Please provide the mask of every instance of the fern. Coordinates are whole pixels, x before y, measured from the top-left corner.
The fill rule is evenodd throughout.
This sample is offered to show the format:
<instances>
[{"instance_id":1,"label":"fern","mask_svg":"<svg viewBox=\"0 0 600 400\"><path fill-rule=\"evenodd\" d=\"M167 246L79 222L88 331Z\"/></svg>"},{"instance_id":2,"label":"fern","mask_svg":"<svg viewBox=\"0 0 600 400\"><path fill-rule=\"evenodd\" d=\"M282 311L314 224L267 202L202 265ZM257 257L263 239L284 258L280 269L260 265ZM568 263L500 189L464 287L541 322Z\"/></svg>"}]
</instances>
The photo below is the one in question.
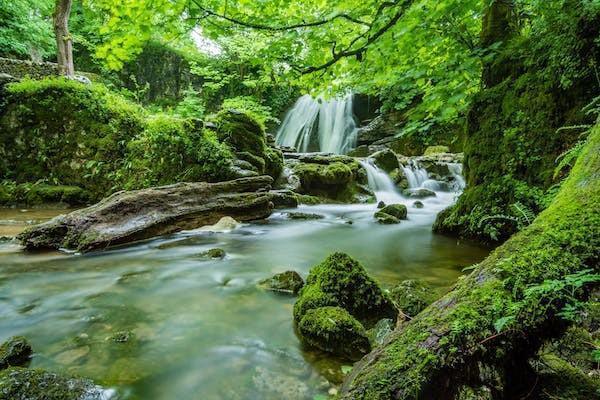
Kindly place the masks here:
<instances>
[{"instance_id":1,"label":"fern","mask_svg":"<svg viewBox=\"0 0 600 400\"><path fill-rule=\"evenodd\" d=\"M554 171L553 178L555 180L566 167L572 167L573 162L577 159L587 140L579 140L573 147L562 153L557 157L556 161L558 164Z\"/></svg>"}]
</instances>

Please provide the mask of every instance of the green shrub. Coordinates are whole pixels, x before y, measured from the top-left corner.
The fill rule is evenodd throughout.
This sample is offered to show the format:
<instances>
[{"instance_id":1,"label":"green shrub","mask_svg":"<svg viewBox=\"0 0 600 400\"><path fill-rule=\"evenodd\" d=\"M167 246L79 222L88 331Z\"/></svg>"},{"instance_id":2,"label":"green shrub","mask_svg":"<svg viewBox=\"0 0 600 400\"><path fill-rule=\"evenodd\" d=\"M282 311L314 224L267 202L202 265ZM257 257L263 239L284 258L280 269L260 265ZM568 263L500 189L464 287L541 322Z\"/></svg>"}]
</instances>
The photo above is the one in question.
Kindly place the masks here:
<instances>
[{"instance_id":1,"label":"green shrub","mask_svg":"<svg viewBox=\"0 0 600 400\"><path fill-rule=\"evenodd\" d=\"M214 133L194 125L193 121L163 114L159 114L149 118L146 128L143 133L129 143L127 158L122 174L124 178L124 188L131 189L167 184L184 181L217 181L231 179L230 171L232 155L227 146L217 141Z\"/></svg>"}]
</instances>

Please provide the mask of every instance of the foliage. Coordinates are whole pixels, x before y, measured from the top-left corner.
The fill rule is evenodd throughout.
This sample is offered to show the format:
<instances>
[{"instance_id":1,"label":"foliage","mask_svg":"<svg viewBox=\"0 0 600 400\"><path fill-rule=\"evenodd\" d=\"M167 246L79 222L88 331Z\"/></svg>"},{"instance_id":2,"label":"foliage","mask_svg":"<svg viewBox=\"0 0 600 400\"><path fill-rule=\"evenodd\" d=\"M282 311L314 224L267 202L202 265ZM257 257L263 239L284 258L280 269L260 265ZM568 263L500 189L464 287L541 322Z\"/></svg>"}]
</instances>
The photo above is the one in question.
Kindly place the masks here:
<instances>
[{"instance_id":1,"label":"foliage","mask_svg":"<svg viewBox=\"0 0 600 400\"><path fill-rule=\"evenodd\" d=\"M278 119L272 116L270 107L260 104L255 98L248 96L240 96L236 97L230 98L224 100L221 107L226 110L229 109L241 111L247 113L258 121L264 126L268 124L279 123Z\"/></svg>"},{"instance_id":2,"label":"foliage","mask_svg":"<svg viewBox=\"0 0 600 400\"><path fill-rule=\"evenodd\" d=\"M203 99L199 95L199 93L192 88L184 91L184 97L181 102L179 102L173 111L174 114L179 116L183 118L192 118L203 119L205 111L205 107Z\"/></svg>"},{"instance_id":3,"label":"foliage","mask_svg":"<svg viewBox=\"0 0 600 400\"><path fill-rule=\"evenodd\" d=\"M53 55L55 51L55 45L51 22L51 16L54 4L53 0L0 0L0 57L14 57L23 59L34 58L43 59Z\"/></svg>"}]
</instances>

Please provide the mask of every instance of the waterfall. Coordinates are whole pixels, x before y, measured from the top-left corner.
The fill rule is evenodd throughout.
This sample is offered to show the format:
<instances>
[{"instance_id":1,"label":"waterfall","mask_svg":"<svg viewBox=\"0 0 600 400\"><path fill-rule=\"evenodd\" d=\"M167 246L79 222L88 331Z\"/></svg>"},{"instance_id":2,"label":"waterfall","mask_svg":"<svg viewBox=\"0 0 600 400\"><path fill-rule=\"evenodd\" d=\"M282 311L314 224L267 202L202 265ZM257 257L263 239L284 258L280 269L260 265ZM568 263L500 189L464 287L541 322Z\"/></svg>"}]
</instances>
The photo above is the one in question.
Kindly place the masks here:
<instances>
[{"instance_id":1,"label":"waterfall","mask_svg":"<svg viewBox=\"0 0 600 400\"><path fill-rule=\"evenodd\" d=\"M397 202L400 196L394 183L388 174L387 174L375 165L372 159L361 160L360 162L367 172L368 185L373 191L378 201L382 201L386 203L392 203Z\"/></svg>"},{"instance_id":2,"label":"waterfall","mask_svg":"<svg viewBox=\"0 0 600 400\"><path fill-rule=\"evenodd\" d=\"M429 178L428 172L423 168L411 160L411 161L408 165L403 167L403 170L408 181L409 188L413 188L426 187L422 185L426 182L429 182L428 185L431 185ZM431 190L436 190L435 188Z\"/></svg>"},{"instance_id":3,"label":"waterfall","mask_svg":"<svg viewBox=\"0 0 600 400\"><path fill-rule=\"evenodd\" d=\"M454 190L461 191L466 187L466 183L464 178L462 174L463 170L463 167L461 163L448 163L448 169L454 178L455 180L455 186Z\"/></svg>"},{"instance_id":4,"label":"waterfall","mask_svg":"<svg viewBox=\"0 0 600 400\"><path fill-rule=\"evenodd\" d=\"M301 96L286 116L276 135L276 143L281 146L294 147L300 152L317 151L339 154L345 154L356 146L357 130L356 121L353 112L353 95L348 95L340 99L325 100L321 98L315 99L309 95Z\"/></svg>"}]
</instances>

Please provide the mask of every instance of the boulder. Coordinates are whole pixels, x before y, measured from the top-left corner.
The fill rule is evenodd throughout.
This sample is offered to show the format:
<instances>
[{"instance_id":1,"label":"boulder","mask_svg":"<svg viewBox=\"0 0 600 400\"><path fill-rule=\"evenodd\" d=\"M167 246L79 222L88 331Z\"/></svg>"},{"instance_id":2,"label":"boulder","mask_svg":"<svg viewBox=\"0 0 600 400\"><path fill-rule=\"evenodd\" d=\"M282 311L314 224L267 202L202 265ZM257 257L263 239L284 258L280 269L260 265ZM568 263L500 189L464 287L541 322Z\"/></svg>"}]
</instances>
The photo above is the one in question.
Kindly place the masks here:
<instances>
[{"instance_id":1,"label":"boulder","mask_svg":"<svg viewBox=\"0 0 600 400\"><path fill-rule=\"evenodd\" d=\"M333 253L322 262L311 269L300 295L294 306L294 320L299 323L308 310L328 306L342 307L366 327L369 328L382 318L397 319L397 311L389 297L367 273L360 263L346 254L342 253Z\"/></svg>"},{"instance_id":2,"label":"boulder","mask_svg":"<svg viewBox=\"0 0 600 400\"><path fill-rule=\"evenodd\" d=\"M259 287L260 287L266 290L283 293L295 295L299 292L304 285L304 281L298 273L294 271L285 271L287 272L280 273L259 282Z\"/></svg>"},{"instance_id":3,"label":"boulder","mask_svg":"<svg viewBox=\"0 0 600 400\"><path fill-rule=\"evenodd\" d=\"M407 280L402 282L390 290L390 296L398 309L408 316L412 317L416 315L437 299L434 292L433 292L431 287L421 282L414 280Z\"/></svg>"},{"instance_id":4,"label":"boulder","mask_svg":"<svg viewBox=\"0 0 600 400\"><path fill-rule=\"evenodd\" d=\"M420 201L415 201L413 204L413 208L421 209L424 208L424 204Z\"/></svg>"},{"instance_id":5,"label":"boulder","mask_svg":"<svg viewBox=\"0 0 600 400\"><path fill-rule=\"evenodd\" d=\"M424 153L425 156L443 153L449 153L450 151L449 147L447 146L440 145L438 146L431 146L427 147Z\"/></svg>"},{"instance_id":6,"label":"boulder","mask_svg":"<svg viewBox=\"0 0 600 400\"><path fill-rule=\"evenodd\" d=\"M332 354L353 360L357 360L369 352L371 348L366 332L362 324L358 321L344 309L340 307L327 306L309 310L305 314L297 325L298 332L303 343Z\"/></svg>"},{"instance_id":7,"label":"boulder","mask_svg":"<svg viewBox=\"0 0 600 400\"><path fill-rule=\"evenodd\" d=\"M54 249L67 248L84 252L132 242L188 229L193 229L215 223L225 216L230 216L241 221L245 221L266 218L271 214L273 206L268 190L273 181L269 176L263 176L216 183L185 183L139 190L118 192L90 207L59 216L47 222L28 229L19 235L19 239L26 249Z\"/></svg>"},{"instance_id":8,"label":"boulder","mask_svg":"<svg viewBox=\"0 0 600 400\"><path fill-rule=\"evenodd\" d=\"M32 350L31 346L25 338L20 336L16 336L10 338L0 346L0 370L13 366L23 366L29 363L32 354Z\"/></svg>"},{"instance_id":9,"label":"boulder","mask_svg":"<svg viewBox=\"0 0 600 400\"><path fill-rule=\"evenodd\" d=\"M386 206L379 211L377 212L379 213L383 213L394 216L395 217L401 220L406 219L407 217L407 209L405 205L401 204L392 204Z\"/></svg>"},{"instance_id":10,"label":"boulder","mask_svg":"<svg viewBox=\"0 0 600 400\"><path fill-rule=\"evenodd\" d=\"M370 157L379 168L388 173L396 170L400 167L398 159L396 155L393 151L389 149L385 149L375 153L372 155Z\"/></svg>"},{"instance_id":11,"label":"boulder","mask_svg":"<svg viewBox=\"0 0 600 400\"><path fill-rule=\"evenodd\" d=\"M297 220L314 220L323 219L324 217L323 215L319 214L312 213L294 212L288 212L283 215L286 215L288 219Z\"/></svg>"},{"instance_id":12,"label":"boulder","mask_svg":"<svg viewBox=\"0 0 600 400\"><path fill-rule=\"evenodd\" d=\"M384 208L386 206L385 202L381 201L379 201L377 205L377 208L380 209Z\"/></svg>"},{"instance_id":13,"label":"boulder","mask_svg":"<svg viewBox=\"0 0 600 400\"><path fill-rule=\"evenodd\" d=\"M221 259L225 258L226 254L226 253L223 249L217 248L213 248L203 252L198 255L199 258L208 259Z\"/></svg>"},{"instance_id":14,"label":"boulder","mask_svg":"<svg viewBox=\"0 0 600 400\"><path fill-rule=\"evenodd\" d=\"M411 198L415 198L420 199L430 197L435 197L436 193L434 191L427 189L423 188L420 188L416 189L409 189L403 190L402 194L406 197Z\"/></svg>"},{"instance_id":15,"label":"boulder","mask_svg":"<svg viewBox=\"0 0 600 400\"><path fill-rule=\"evenodd\" d=\"M116 394L114 390L106 389L96 385L92 381L85 379L65 376L38 369L28 369L17 367L12 367L0 372L0 399L5 400L107 400L115 398Z\"/></svg>"},{"instance_id":16,"label":"boulder","mask_svg":"<svg viewBox=\"0 0 600 400\"><path fill-rule=\"evenodd\" d=\"M374 216L380 224L389 225L395 224L399 224L401 221L400 219L386 213L378 212L376 212Z\"/></svg>"}]
</instances>

